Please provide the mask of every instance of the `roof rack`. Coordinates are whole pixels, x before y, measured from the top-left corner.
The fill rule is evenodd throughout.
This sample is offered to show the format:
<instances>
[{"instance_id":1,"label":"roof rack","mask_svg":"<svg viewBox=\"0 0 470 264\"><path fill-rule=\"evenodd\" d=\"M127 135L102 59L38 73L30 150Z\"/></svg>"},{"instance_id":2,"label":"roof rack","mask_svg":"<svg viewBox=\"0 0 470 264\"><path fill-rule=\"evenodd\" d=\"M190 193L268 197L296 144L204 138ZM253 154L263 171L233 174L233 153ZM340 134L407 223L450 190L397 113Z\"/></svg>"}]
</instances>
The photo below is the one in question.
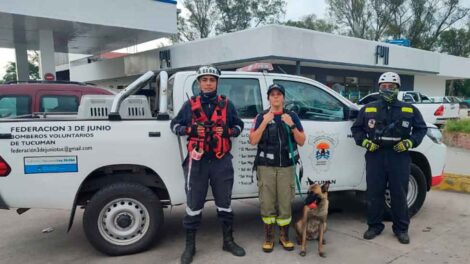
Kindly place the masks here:
<instances>
[{"instance_id":1,"label":"roof rack","mask_svg":"<svg viewBox=\"0 0 470 264\"><path fill-rule=\"evenodd\" d=\"M94 85L94 84L86 82L69 81L61 80L52 81L38 80L30 80L26 81L9 81L4 84L11 84L30 83L36 83L55 84L73 84L85 86L88 85Z\"/></svg>"}]
</instances>

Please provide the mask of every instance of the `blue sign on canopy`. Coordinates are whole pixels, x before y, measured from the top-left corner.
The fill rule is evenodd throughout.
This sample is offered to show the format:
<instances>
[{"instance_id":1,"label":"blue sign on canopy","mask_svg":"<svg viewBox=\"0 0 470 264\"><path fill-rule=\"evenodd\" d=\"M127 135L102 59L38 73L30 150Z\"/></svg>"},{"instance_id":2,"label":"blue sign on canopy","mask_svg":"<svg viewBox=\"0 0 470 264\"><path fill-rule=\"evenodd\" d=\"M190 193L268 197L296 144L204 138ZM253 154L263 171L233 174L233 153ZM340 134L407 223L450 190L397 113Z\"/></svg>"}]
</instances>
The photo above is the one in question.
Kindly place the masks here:
<instances>
[{"instance_id":1,"label":"blue sign on canopy","mask_svg":"<svg viewBox=\"0 0 470 264\"><path fill-rule=\"evenodd\" d=\"M177 1L175 0L154 0L157 1L166 3L177 4Z\"/></svg>"},{"instance_id":2,"label":"blue sign on canopy","mask_svg":"<svg viewBox=\"0 0 470 264\"><path fill-rule=\"evenodd\" d=\"M386 43L399 45L409 47L411 46L411 41L407 39L395 39L393 40L387 40L385 41Z\"/></svg>"}]
</instances>

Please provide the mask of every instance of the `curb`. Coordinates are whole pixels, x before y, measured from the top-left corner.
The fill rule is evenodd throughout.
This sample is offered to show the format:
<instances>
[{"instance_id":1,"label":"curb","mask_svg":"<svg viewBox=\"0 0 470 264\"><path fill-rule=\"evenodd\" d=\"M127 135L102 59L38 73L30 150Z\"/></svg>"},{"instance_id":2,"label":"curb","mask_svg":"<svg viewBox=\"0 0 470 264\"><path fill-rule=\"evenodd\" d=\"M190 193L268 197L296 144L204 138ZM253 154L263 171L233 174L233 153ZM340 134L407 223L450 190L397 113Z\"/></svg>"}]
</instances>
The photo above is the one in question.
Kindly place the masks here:
<instances>
[{"instance_id":1,"label":"curb","mask_svg":"<svg viewBox=\"0 0 470 264\"><path fill-rule=\"evenodd\" d=\"M465 193L470 193L470 175L464 175L448 173L444 173L444 178L441 184L440 184L431 188L434 190L441 190L458 192Z\"/></svg>"}]
</instances>

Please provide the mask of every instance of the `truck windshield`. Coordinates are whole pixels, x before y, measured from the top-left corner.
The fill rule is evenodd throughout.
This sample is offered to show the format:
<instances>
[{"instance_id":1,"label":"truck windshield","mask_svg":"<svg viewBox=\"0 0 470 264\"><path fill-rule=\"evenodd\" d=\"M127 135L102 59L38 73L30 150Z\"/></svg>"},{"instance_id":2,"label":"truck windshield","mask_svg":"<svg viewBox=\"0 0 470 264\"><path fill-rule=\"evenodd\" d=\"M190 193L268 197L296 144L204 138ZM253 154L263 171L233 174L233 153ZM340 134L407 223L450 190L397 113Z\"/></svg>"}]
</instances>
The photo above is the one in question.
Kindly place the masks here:
<instances>
[{"instance_id":1,"label":"truck windshield","mask_svg":"<svg viewBox=\"0 0 470 264\"><path fill-rule=\"evenodd\" d=\"M281 80L274 80L274 82L283 85L286 91L285 107L288 109L297 113L300 119L306 120L325 121L340 121L344 120L344 105L337 99L333 96L319 88L309 84L300 82Z\"/></svg>"},{"instance_id":2,"label":"truck windshield","mask_svg":"<svg viewBox=\"0 0 470 264\"><path fill-rule=\"evenodd\" d=\"M262 100L260 92L259 79L232 78L221 78L219 82L218 89L218 94L227 96L230 101L234 104L237 110L238 114L240 118L253 118L259 113L263 111ZM196 80L193 84L192 90L194 95L199 94L199 88Z\"/></svg>"}]
</instances>

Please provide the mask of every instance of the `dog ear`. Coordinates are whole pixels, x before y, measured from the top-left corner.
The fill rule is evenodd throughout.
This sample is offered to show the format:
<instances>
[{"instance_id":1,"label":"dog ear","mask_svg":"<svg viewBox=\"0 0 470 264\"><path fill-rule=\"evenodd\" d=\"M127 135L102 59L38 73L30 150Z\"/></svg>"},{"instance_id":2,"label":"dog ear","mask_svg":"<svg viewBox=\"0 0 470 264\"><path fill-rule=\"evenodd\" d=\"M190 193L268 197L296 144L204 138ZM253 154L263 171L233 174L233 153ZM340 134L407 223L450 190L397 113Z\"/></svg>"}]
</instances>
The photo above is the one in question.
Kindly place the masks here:
<instances>
[{"instance_id":1,"label":"dog ear","mask_svg":"<svg viewBox=\"0 0 470 264\"><path fill-rule=\"evenodd\" d=\"M321 188L322 192L324 193L328 192L329 186L330 186L330 182L328 181L322 185Z\"/></svg>"},{"instance_id":2,"label":"dog ear","mask_svg":"<svg viewBox=\"0 0 470 264\"><path fill-rule=\"evenodd\" d=\"M309 180L311 179L307 177L308 183L310 185L314 184L315 183L311 180Z\"/></svg>"}]
</instances>

